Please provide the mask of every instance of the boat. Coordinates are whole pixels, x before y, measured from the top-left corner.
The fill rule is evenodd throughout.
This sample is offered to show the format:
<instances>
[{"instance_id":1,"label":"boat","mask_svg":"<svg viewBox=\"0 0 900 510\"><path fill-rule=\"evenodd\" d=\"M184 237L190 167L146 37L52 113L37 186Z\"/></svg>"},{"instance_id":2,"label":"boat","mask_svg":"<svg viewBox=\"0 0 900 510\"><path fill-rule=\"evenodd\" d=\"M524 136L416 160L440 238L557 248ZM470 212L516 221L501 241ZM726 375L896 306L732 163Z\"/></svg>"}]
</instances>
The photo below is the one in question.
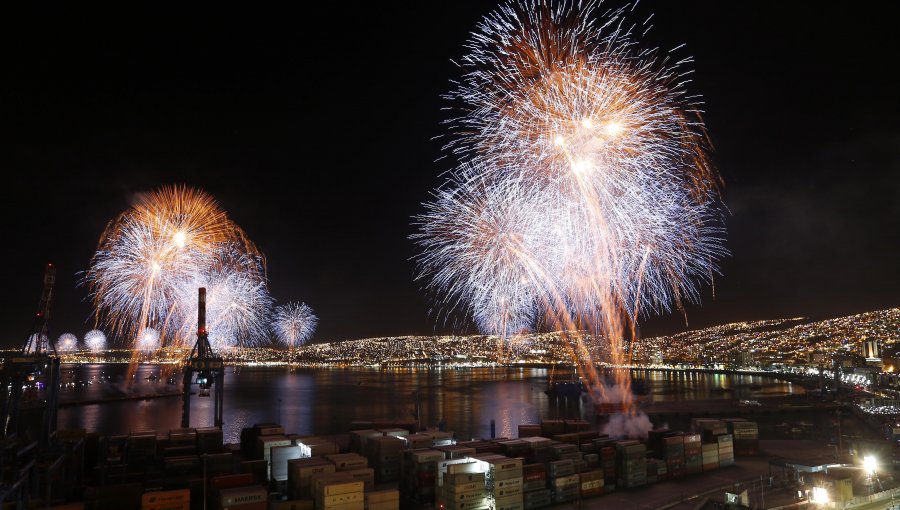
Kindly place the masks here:
<instances>
[{"instance_id":1,"label":"boat","mask_svg":"<svg viewBox=\"0 0 900 510\"><path fill-rule=\"evenodd\" d=\"M548 389L544 391L548 396L559 397L571 397L580 396L582 392L586 391L581 381L558 381L550 383Z\"/></svg>"}]
</instances>

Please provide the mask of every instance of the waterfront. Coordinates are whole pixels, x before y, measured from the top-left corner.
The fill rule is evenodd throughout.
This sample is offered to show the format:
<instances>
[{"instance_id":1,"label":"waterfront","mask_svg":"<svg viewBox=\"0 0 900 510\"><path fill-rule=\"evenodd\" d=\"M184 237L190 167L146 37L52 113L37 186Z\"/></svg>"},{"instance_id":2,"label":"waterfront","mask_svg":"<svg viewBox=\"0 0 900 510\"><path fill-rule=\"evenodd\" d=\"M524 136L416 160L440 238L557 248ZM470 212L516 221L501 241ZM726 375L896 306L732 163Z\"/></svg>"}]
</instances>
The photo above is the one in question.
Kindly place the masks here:
<instances>
[{"instance_id":1,"label":"waterfront","mask_svg":"<svg viewBox=\"0 0 900 510\"><path fill-rule=\"evenodd\" d=\"M345 432L352 421L415 419L417 401L422 427L443 424L461 439L490 436L490 420L495 419L497 436L516 437L518 424L556 418L597 421L587 397L562 399L545 395L551 369L516 367L441 369L303 368L269 367L228 367L225 379L224 433L226 442L237 442L241 428L268 421L281 422L286 430L302 434L331 434ZM103 434L122 434L143 430L163 431L180 425L181 398L174 396L166 398L113 401L97 404L69 405L65 403L180 392L180 373L174 375L176 384L169 384L163 370L170 367L155 365L138 365L131 384L127 384L129 368L127 364L64 365L59 428L82 428ZM750 399L804 394L802 386L762 376L734 374L645 371L635 372L653 401L735 398ZM192 426L210 426L212 421L211 398L192 397ZM571 375L557 370L553 376L563 381Z\"/></svg>"}]
</instances>

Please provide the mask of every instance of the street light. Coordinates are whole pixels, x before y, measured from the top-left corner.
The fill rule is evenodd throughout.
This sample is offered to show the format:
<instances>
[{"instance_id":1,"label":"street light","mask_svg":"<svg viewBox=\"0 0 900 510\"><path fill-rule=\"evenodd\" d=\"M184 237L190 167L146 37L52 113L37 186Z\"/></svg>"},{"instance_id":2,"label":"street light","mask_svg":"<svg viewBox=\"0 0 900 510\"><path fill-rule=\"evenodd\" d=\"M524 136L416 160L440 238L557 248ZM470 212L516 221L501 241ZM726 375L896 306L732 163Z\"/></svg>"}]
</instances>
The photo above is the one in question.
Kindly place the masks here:
<instances>
[{"instance_id":1,"label":"street light","mask_svg":"<svg viewBox=\"0 0 900 510\"><path fill-rule=\"evenodd\" d=\"M827 489L823 487L814 487L812 493L810 500L811 503L818 504L824 504L830 502L830 498Z\"/></svg>"},{"instance_id":2,"label":"street light","mask_svg":"<svg viewBox=\"0 0 900 510\"><path fill-rule=\"evenodd\" d=\"M863 462L863 466L867 474L870 476L876 472L877 466L877 459L873 456L869 455L864 457Z\"/></svg>"}]
</instances>

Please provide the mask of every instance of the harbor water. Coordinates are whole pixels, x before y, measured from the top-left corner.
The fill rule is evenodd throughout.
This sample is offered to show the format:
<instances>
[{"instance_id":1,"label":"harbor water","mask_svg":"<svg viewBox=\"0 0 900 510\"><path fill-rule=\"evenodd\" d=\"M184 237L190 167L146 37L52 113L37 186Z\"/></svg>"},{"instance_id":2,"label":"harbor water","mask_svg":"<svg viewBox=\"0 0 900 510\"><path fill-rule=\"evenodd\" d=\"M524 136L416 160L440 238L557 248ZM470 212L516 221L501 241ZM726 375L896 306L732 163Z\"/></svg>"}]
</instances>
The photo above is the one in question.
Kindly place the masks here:
<instances>
[{"instance_id":1,"label":"harbor water","mask_svg":"<svg viewBox=\"0 0 900 510\"><path fill-rule=\"evenodd\" d=\"M572 375L564 371L527 367L461 368L332 368L228 367L225 379L224 433L226 442L238 442L241 429L257 423L276 421L292 433L324 435L347 432L352 421L418 420L422 427L440 427L454 431L459 439L490 436L491 419L495 421L496 437L516 437L519 424L537 423L542 419L580 419L595 422L594 408L587 396L568 398L550 397L545 392L552 377L562 381ZM81 428L107 435L152 430L163 431L180 426L182 399L178 396L144 399L143 396L180 393L181 373L166 374L166 366L152 365L100 364L64 366L59 428ZM802 386L768 377L753 375L651 371L634 371L633 376L649 399L660 401L727 398L748 399L803 394ZM191 426L212 426L212 398L192 396Z\"/></svg>"}]
</instances>

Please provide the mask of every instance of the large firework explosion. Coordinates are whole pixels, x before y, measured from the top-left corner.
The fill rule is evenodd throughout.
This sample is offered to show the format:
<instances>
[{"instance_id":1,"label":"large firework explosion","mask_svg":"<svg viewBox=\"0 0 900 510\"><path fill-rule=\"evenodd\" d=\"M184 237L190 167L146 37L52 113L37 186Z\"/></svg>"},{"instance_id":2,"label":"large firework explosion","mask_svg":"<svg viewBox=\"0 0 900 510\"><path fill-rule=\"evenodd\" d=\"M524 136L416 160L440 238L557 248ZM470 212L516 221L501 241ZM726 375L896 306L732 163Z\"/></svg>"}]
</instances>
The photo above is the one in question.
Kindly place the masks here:
<instances>
[{"instance_id":1,"label":"large firework explosion","mask_svg":"<svg viewBox=\"0 0 900 510\"><path fill-rule=\"evenodd\" d=\"M473 317L482 331L506 337L539 326L604 335L611 344L612 364L624 364L623 338L643 314L664 312L699 298L699 285L710 281L717 270L717 261L725 254L717 174L709 161L706 134L698 109L698 98L685 93L688 58L677 60L669 53L639 48L634 36L643 28L626 24L625 8L600 12L600 1L577 3L551 0L524 0L505 4L482 21L466 44L467 53L459 63L461 76L448 96L454 114L448 121L449 135L445 149L461 163L417 219L420 273L448 311L459 310ZM579 334L570 333L572 353L599 391L604 391Z\"/></svg>"},{"instance_id":2,"label":"large firework explosion","mask_svg":"<svg viewBox=\"0 0 900 510\"><path fill-rule=\"evenodd\" d=\"M102 237L85 279L93 295L98 316L117 337L139 340L146 339L145 331L152 327L159 339L154 345L188 345L193 342L196 329L196 293L199 286L209 287L210 303L207 315L210 330L219 346L252 344L262 339L271 302L267 290L264 262L262 256L237 225L229 219L213 198L202 191L180 186L171 186L138 196L134 205L109 224Z\"/></svg>"},{"instance_id":3,"label":"large firework explosion","mask_svg":"<svg viewBox=\"0 0 900 510\"><path fill-rule=\"evenodd\" d=\"M96 353L106 349L107 348L106 337L105 333L98 329L94 329L87 332L84 337L85 348L92 352Z\"/></svg>"},{"instance_id":4,"label":"large firework explosion","mask_svg":"<svg viewBox=\"0 0 900 510\"><path fill-rule=\"evenodd\" d=\"M57 352L62 353L68 353L76 351L78 347L78 341L77 336L71 333L63 333L58 339L56 345Z\"/></svg>"},{"instance_id":5,"label":"large firework explosion","mask_svg":"<svg viewBox=\"0 0 900 510\"><path fill-rule=\"evenodd\" d=\"M303 303L290 302L277 307L275 311L274 324L275 333L279 340L292 349L301 345L307 341L313 334L318 323L318 319L309 306Z\"/></svg>"}]
</instances>

